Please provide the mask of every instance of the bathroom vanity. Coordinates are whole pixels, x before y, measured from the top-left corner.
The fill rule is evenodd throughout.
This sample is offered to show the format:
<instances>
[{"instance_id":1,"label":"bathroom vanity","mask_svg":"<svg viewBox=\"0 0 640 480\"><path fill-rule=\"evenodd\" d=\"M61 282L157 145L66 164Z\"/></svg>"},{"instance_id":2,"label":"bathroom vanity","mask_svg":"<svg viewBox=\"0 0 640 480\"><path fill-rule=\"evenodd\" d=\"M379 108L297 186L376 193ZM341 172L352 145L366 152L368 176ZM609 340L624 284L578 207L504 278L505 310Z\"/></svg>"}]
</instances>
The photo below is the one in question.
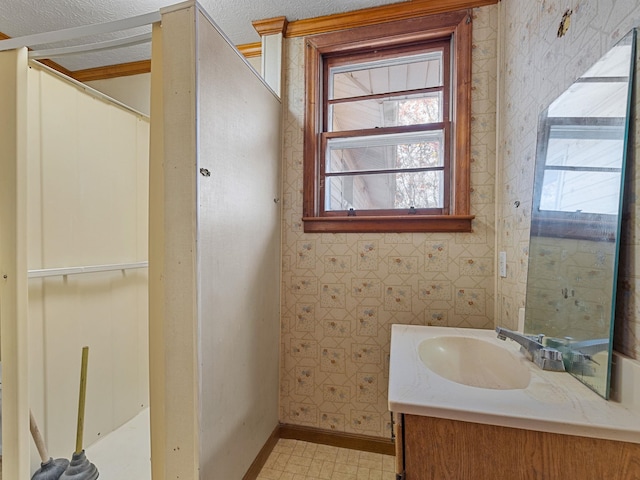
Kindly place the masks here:
<instances>
[{"instance_id":1,"label":"bathroom vanity","mask_svg":"<svg viewBox=\"0 0 640 480\"><path fill-rule=\"evenodd\" d=\"M515 342L498 340L494 331L457 328L392 325L389 387L389 407L395 418L397 471L407 480L436 479L537 479L552 480L557 478L604 479L640 479L640 363L618 356L614 373L614 399L606 401L567 373L543 371L523 356ZM437 349L441 362L429 357ZM483 366L495 361L494 367L483 371ZM525 375L525 382L508 376ZM451 337L461 337L470 341L451 341ZM499 364L505 362L513 364L502 369ZM425 352L425 344L431 352Z\"/></svg>"}]
</instances>

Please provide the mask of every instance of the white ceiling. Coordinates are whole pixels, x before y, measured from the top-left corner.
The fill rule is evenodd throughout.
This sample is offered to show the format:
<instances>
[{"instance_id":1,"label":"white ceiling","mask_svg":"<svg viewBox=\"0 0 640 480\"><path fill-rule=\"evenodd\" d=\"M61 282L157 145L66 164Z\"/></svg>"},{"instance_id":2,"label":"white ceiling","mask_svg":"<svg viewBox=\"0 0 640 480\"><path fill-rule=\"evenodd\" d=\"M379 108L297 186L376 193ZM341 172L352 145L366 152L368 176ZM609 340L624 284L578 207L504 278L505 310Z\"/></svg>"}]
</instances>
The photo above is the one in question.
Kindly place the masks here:
<instances>
[{"instance_id":1,"label":"white ceiling","mask_svg":"<svg viewBox=\"0 0 640 480\"><path fill-rule=\"evenodd\" d=\"M163 7L180 2L178 0L0 0L0 32L15 37L122 19L156 11ZM285 16L290 21L350 11L399 2L396 0L201 0L199 2L234 44L238 45L260 41L251 21L281 16ZM140 45L104 52L61 57L53 60L71 71L141 60L150 58L150 45ZM119 36L127 36L148 31L143 28ZM111 39L118 35L96 37L94 41ZM53 45L57 47L75 43L71 42Z\"/></svg>"}]
</instances>

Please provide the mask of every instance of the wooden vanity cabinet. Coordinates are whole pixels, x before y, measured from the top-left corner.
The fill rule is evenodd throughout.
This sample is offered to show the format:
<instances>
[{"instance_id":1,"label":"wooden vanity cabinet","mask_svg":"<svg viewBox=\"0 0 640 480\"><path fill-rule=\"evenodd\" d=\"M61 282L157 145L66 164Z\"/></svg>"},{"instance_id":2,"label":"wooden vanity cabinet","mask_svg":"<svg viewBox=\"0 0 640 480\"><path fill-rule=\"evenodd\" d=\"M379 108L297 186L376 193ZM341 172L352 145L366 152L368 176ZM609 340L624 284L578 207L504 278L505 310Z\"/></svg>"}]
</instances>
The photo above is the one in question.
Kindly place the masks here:
<instances>
[{"instance_id":1,"label":"wooden vanity cabinet","mask_svg":"<svg viewBox=\"0 0 640 480\"><path fill-rule=\"evenodd\" d=\"M396 444L397 464L399 471L404 467L405 480L509 480L532 479L549 480L573 478L583 480L640 480L640 444L542 432L429 417L404 414L399 415L397 429L399 438Z\"/></svg>"}]
</instances>

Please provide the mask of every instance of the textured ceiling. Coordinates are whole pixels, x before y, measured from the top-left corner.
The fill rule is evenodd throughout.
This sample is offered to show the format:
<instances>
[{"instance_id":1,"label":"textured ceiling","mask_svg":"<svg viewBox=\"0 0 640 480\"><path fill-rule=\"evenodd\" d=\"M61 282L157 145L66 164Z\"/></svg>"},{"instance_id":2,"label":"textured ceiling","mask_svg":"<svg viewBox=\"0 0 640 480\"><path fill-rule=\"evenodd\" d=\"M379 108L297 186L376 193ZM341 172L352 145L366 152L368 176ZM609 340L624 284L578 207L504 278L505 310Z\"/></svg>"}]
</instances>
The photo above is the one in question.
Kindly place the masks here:
<instances>
[{"instance_id":1,"label":"textured ceiling","mask_svg":"<svg viewBox=\"0 0 640 480\"><path fill-rule=\"evenodd\" d=\"M78 26L117 20L156 11L163 7L180 2L177 0L0 0L0 32L13 37L45 32ZM397 0L201 0L200 3L235 45L260 41L252 25L251 21L281 16L285 16L290 21L350 11L399 2ZM77 70L146 59L150 58L150 45L139 45L105 52L61 57L53 60L71 70ZM128 32L124 36L145 32L149 30L144 28ZM96 41L111 39L118 35L104 36L91 40ZM55 47L68 45L70 43L59 43Z\"/></svg>"}]
</instances>

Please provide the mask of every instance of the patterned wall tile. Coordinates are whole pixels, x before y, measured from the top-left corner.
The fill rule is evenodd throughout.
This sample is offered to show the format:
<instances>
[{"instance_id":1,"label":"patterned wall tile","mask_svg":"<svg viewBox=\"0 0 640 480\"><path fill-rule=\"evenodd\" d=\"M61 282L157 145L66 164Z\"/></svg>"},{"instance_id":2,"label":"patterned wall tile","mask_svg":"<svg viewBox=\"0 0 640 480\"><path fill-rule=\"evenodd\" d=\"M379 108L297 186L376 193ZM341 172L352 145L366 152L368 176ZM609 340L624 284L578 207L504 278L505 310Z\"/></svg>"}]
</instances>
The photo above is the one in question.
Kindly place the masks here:
<instances>
[{"instance_id":1,"label":"patterned wall tile","mask_svg":"<svg viewBox=\"0 0 640 480\"><path fill-rule=\"evenodd\" d=\"M388 272L396 274L416 274L418 270L418 257L401 257L397 256L388 258Z\"/></svg>"},{"instance_id":2,"label":"patterned wall tile","mask_svg":"<svg viewBox=\"0 0 640 480\"><path fill-rule=\"evenodd\" d=\"M324 401L328 402L341 403L349 403L351 400L351 391L349 386L328 384L324 384L322 388L323 392L323 397Z\"/></svg>"},{"instance_id":3,"label":"patterned wall tile","mask_svg":"<svg viewBox=\"0 0 640 480\"><path fill-rule=\"evenodd\" d=\"M441 300L451 300L452 296L452 286L450 281L431 280L433 281L419 280L419 298L426 301Z\"/></svg>"},{"instance_id":4,"label":"patterned wall tile","mask_svg":"<svg viewBox=\"0 0 640 480\"><path fill-rule=\"evenodd\" d=\"M485 291L481 289L469 289L465 288L456 290L455 307L455 311L457 314L468 315L484 315L486 302L485 296Z\"/></svg>"},{"instance_id":5,"label":"patterned wall tile","mask_svg":"<svg viewBox=\"0 0 640 480\"><path fill-rule=\"evenodd\" d=\"M493 205L494 199L494 190L493 186L482 185L478 185L478 186L471 188L471 199L472 203L477 204L489 204Z\"/></svg>"},{"instance_id":6,"label":"patterned wall tile","mask_svg":"<svg viewBox=\"0 0 640 480\"><path fill-rule=\"evenodd\" d=\"M315 316L315 308L314 304L296 304L296 313L294 319L294 325L293 329L298 332L311 332L315 331L317 324Z\"/></svg>"},{"instance_id":7,"label":"patterned wall tile","mask_svg":"<svg viewBox=\"0 0 640 480\"><path fill-rule=\"evenodd\" d=\"M449 266L449 257L448 253L449 249L449 244L445 241L438 241L436 242L427 242L425 245L425 270L430 271L443 272L448 270Z\"/></svg>"},{"instance_id":8,"label":"patterned wall tile","mask_svg":"<svg viewBox=\"0 0 640 480\"><path fill-rule=\"evenodd\" d=\"M379 279L373 279L365 278L363 279L359 278L357 279L352 279L351 288L351 293L353 297L358 298L362 298L366 297L373 298L377 298L381 297L382 293L382 285Z\"/></svg>"},{"instance_id":9,"label":"patterned wall tile","mask_svg":"<svg viewBox=\"0 0 640 480\"><path fill-rule=\"evenodd\" d=\"M320 412L320 420L319 427L326 430L341 431L345 431L345 416L344 414L324 412Z\"/></svg>"},{"instance_id":10,"label":"patterned wall tile","mask_svg":"<svg viewBox=\"0 0 640 480\"><path fill-rule=\"evenodd\" d=\"M410 286L385 286L384 309L388 311L401 312L407 312L411 311L412 299L412 292Z\"/></svg>"},{"instance_id":11,"label":"patterned wall tile","mask_svg":"<svg viewBox=\"0 0 640 480\"><path fill-rule=\"evenodd\" d=\"M373 240L371 241L358 241L358 257L357 270L377 270L379 261L378 252L378 240Z\"/></svg>"},{"instance_id":12,"label":"patterned wall tile","mask_svg":"<svg viewBox=\"0 0 640 480\"><path fill-rule=\"evenodd\" d=\"M325 272L338 273L347 273L351 271L351 256L343 256L329 255L324 257L324 262Z\"/></svg>"},{"instance_id":13,"label":"patterned wall tile","mask_svg":"<svg viewBox=\"0 0 640 480\"><path fill-rule=\"evenodd\" d=\"M289 418L300 424L312 425L316 425L318 420L318 410L316 406L311 404L306 404L291 402L289 409Z\"/></svg>"},{"instance_id":14,"label":"patterned wall tile","mask_svg":"<svg viewBox=\"0 0 640 480\"><path fill-rule=\"evenodd\" d=\"M317 278L313 277L293 277L290 289L291 293L298 296L305 295L317 295L318 291L318 282Z\"/></svg>"},{"instance_id":15,"label":"patterned wall tile","mask_svg":"<svg viewBox=\"0 0 640 480\"><path fill-rule=\"evenodd\" d=\"M357 410L351 410L351 426L355 432L362 433L379 433L381 426L381 418L379 414Z\"/></svg>"},{"instance_id":16,"label":"patterned wall tile","mask_svg":"<svg viewBox=\"0 0 640 480\"><path fill-rule=\"evenodd\" d=\"M345 373L346 369L346 358L344 349L336 348L321 348L320 367L322 372L337 373Z\"/></svg>"},{"instance_id":17,"label":"patterned wall tile","mask_svg":"<svg viewBox=\"0 0 640 480\"><path fill-rule=\"evenodd\" d=\"M299 269L315 269L316 263L315 242L311 240L307 240L303 241L297 241L297 248L296 267Z\"/></svg>"},{"instance_id":18,"label":"patterned wall tile","mask_svg":"<svg viewBox=\"0 0 640 480\"><path fill-rule=\"evenodd\" d=\"M341 284L323 284L321 288L320 305L325 308L344 308L346 304L346 292L345 285Z\"/></svg>"},{"instance_id":19,"label":"patterned wall tile","mask_svg":"<svg viewBox=\"0 0 640 480\"><path fill-rule=\"evenodd\" d=\"M378 399L378 379L377 375L370 373L362 373L358 375L357 382L357 391L356 398L358 402L375 404Z\"/></svg>"},{"instance_id":20,"label":"patterned wall tile","mask_svg":"<svg viewBox=\"0 0 640 480\"><path fill-rule=\"evenodd\" d=\"M493 258L481 257L472 258L468 257L460 257L460 274L464 276L480 276L485 277L493 273Z\"/></svg>"},{"instance_id":21,"label":"patterned wall tile","mask_svg":"<svg viewBox=\"0 0 640 480\"><path fill-rule=\"evenodd\" d=\"M448 324L447 318L448 310L425 310L424 321L424 325L435 326L447 326Z\"/></svg>"},{"instance_id":22,"label":"patterned wall tile","mask_svg":"<svg viewBox=\"0 0 640 480\"><path fill-rule=\"evenodd\" d=\"M290 347L291 356L295 358L317 358L318 354L318 345L316 341L303 340L295 339L291 339L291 349Z\"/></svg>"},{"instance_id":23,"label":"patterned wall tile","mask_svg":"<svg viewBox=\"0 0 640 480\"><path fill-rule=\"evenodd\" d=\"M346 320L324 320L324 332L325 336L330 337L337 337L348 338L352 336L351 327L351 322Z\"/></svg>"},{"instance_id":24,"label":"patterned wall tile","mask_svg":"<svg viewBox=\"0 0 640 480\"><path fill-rule=\"evenodd\" d=\"M298 367L296 370L296 376L295 393L298 395L312 396L314 392L315 372L314 368L310 367Z\"/></svg>"},{"instance_id":25,"label":"patterned wall tile","mask_svg":"<svg viewBox=\"0 0 640 480\"><path fill-rule=\"evenodd\" d=\"M369 336L373 337L378 335L378 311L377 307L369 306L360 306L358 310L357 325L356 329L358 336Z\"/></svg>"},{"instance_id":26,"label":"patterned wall tile","mask_svg":"<svg viewBox=\"0 0 640 480\"><path fill-rule=\"evenodd\" d=\"M380 347L376 345L362 344L352 344L352 353L351 358L354 363L359 364L368 364L379 365L381 361L380 351Z\"/></svg>"}]
</instances>

